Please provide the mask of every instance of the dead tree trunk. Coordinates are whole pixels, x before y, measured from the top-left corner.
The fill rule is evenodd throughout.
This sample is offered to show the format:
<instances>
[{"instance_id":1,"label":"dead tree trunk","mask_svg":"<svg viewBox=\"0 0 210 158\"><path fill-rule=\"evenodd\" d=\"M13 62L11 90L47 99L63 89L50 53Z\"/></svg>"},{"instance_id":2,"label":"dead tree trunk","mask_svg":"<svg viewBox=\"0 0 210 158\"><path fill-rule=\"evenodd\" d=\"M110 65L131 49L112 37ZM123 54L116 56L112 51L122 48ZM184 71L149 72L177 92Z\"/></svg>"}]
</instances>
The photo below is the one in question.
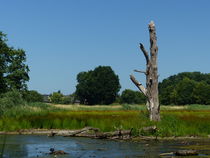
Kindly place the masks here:
<instances>
[{"instance_id":1,"label":"dead tree trunk","mask_svg":"<svg viewBox=\"0 0 210 158\"><path fill-rule=\"evenodd\" d=\"M158 52L157 41L155 25L153 21L152 20L149 24L150 44L150 56L144 47L143 44L140 43L140 48L144 55L146 60L146 71L133 70L136 72L144 73L146 76L146 88L139 82L137 81L133 75L130 75L130 78L132 81L142 93L146 96L147 100L147 105L146 105L150 115L150 120L153 121L159 121L160 119L160 115L159 113L160 109L158 93L158 76L157 57Z\"/></svg>"}]
</instances>

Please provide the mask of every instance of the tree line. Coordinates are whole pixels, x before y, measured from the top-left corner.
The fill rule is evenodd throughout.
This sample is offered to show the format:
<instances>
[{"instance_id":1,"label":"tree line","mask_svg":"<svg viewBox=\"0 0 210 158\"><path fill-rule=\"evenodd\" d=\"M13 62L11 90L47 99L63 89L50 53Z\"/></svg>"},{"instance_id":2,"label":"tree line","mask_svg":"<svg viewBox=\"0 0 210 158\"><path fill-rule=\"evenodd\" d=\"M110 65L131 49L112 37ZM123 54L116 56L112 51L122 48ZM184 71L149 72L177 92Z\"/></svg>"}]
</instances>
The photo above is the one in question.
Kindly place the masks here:
<instances>
[{"instance_id":1,"label":"tree line","mask_svg":"<svg viewBox=\"0 0 210 158\"><path fill-rule=\"evenodd\" d=\"M129 89L125 89L120 96L119 92L121 87L118 75L114 72L110 66L97 66L94 70L90 70L86 72L82 72L78 73L77 77L77 81L76 90L73 94L67 96L63 95L60 91L52 93L49 98L52 103L70 104L75 102L75 100L79 100L81 104L86 104L90 105L99 104L109 104L116 103L125 104L123 103L132 104L146 104L146 99L144 95L138 91L134 91ZM29 68L26 62L26 55L24 49L16 49L12 47L7 44L7 37L4 33L0 32L0 105L4 104L15 105L17 100L21 97L24 101L30 102L43 101L43 96L36 91L28 91L26 82L29 81ZM174 105L197 104L210 104L210 74L208 74L197 72L184 72L176 75L171 76L165 79L159 83L159 93L160 103L164 105Z\"/></svg>"},{"instance_id":2,"label":"tree line","mask_svg":"<svg viewBox=\"0 0 210 158\"><path fill-rule=\"evenodd\" d=\"M77 79L78 83L76 87L76 91L75 93L76 97L80 100L82 104L109 104L115 102L119 103L138 104L146 104L146 99L144 95L138 91L134 91L129 89L125 89L119 96L118 94L120 87L119 78L110 67L104 66L99 66L93 70L86 72L82 72L78 74ZM175 75L171 76L165 79L159 83L159 93L160 103L164 105L176 105L197 104L201 104L210 105L210 73L207 74L199 72L185 72Z\"/></svg>"},{"instance_id":3,"label":"tree line","mask_svg":"<svg viewBox=\"0 0 210 158\"><path fill-rule=\"evenodd\" d=\"M176 105L197 104L201 104L210 105L210 73L204 74L206 73L196 72L185 72L175 75L171 76L159 83L159 87L160 99L161 104L168 105L172 104Z\"/></svg>"}]
</instances>

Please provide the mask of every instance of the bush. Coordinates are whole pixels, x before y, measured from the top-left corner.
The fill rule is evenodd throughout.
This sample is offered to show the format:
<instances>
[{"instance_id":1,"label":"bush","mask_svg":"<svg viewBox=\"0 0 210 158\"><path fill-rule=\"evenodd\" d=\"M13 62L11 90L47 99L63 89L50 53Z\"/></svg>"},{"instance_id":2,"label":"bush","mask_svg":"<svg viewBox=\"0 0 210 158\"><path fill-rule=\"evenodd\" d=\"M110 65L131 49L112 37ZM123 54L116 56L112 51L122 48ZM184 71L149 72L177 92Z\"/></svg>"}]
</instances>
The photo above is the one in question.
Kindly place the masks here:
<instances>
[{"instance_id":1,"label":"bush","mask_svg":"<svg viewBox=\"0 0 210 158\"><path fill-rule=\"evenodd\" d=\"M43 100L43 96L41 94L34 90L30 90L32 91L25 91L23 94L24 101L25 100L28 102L42 102Z\"/></svg>"},{"instance_id":2,"label":"bush","mask_svg":"<svg viewBox=\"0 0 210 158\"><path fill-rule=\"evenodd\" d=\"M64 104L69 104L73 103L73 101L72 97L68 96L63 96L62 99L61 103Z\"/></svg>"},{"instance_id":3,"label":"bush","mask_svg":"<svg viewBox=\"0 0 210 158\"><path fill-rule=\"evenodd\" d=\"M19 91L15 90L10 90L12 91L6 92L6 93L2 95L2 99L4 99L4 98L9 100L16 105L20 105L25 103L24 102L22 95Z\"/></svg>"},{"instance_id":4,"label":"bush","mask_svg":"<svg viewBox=\"0 0 210 158\"><path fill-rule=\"evenodd\" d=\"M63 95L62 93L58 92L53 92L50 96L50 101L53 103L57 104L62 103Z\"/></svg>"},{"instance_id":5,"label":"bush","mask_svg":"<svg viewBox=\"0 0 210 158\"><path fill-rule=\"evenodd\" d=\"M12 91L7 92L1 95L0 102L0 112L1 116L7 109L13 108L12 107L21 105L25 104L21 94L20 92L16 90L12 90Z\"/></svg>"}]
</instances>

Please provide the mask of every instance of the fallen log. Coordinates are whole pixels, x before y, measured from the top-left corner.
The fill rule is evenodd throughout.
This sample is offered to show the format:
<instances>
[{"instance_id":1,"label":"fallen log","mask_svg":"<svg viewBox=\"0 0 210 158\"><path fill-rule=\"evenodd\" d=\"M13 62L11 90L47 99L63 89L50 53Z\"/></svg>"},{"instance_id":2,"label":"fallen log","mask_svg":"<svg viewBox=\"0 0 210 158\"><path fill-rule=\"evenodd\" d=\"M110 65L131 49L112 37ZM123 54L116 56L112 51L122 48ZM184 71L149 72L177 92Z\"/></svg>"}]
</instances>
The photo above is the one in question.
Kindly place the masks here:
<instances>
[{"instance_id":1,"label":"fallen log","mask_svg":"<svg viewBox=\"0 0 210 158\"><path fill-rule=\"evenodd\" d=\"M119 130L112 132L103 132L105 133L101 132L97 132L95 136L97 137L95 138L103 139L107 139L105 138L112 139L127 139L131 137L131 135L133 128L130 130Z\"/></svg>"},{"instance_id":2,"label":"fallen log","mask_svg":"<svg viewBox=\"0 0 210 158\"><path fill-rule=\"evenodd\" d=\"M86 127L80 130L76 130L68 134L62 135L65 137L81 136L85 136L87 133L89 137L89 134L90 136L89 131L99 132L98 131L100 130L97 128L90 127ZM82 133L83 133L82 135L78 135Z\"/></svg>"}]
</instances>

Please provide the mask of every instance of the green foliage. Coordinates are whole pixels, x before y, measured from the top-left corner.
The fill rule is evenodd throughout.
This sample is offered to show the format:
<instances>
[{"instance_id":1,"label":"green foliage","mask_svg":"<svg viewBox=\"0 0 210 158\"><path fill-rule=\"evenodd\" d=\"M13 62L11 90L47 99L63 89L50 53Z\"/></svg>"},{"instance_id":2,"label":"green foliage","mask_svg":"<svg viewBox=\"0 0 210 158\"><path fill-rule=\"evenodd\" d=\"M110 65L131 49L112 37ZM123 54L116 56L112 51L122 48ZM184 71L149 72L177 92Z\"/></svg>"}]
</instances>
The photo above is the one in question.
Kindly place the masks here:
<instances>
[{"instance_id":1,"label":"green foliage","mask_svg":"<svg viewBox=\"0 0 210 158\"><path fill-rule=\"evenodd\" d=\"M100 67L96 67L93 71L91 70L87 72L81 72L77 75L77 79L78 83L76 87L76 94L77 98L82 102L80 103L92 105L95 104L110 104L114 102L117 96L118 91L120 90L120 85L118 76L113 71L110 66L98 66Z\"/></svg>"},{"instance_id":2,"label":"green foliage","mask_svg":"<svg viewBox=\"0 0 210 158\"><path fill-rule=\"evenodd\" d=\"M210 74L203 74L199 72L183 72L185 73L180 73L176 75L170 77L162 81L159 85L159 91L161 104L167 105L171 104L180 105L193 104L197 103L198 104L209 104L210 96Z\"/></svg>"},{"instance_id":3,"label":"green foliage","mask_svg":"<svg viewBox=\"0 0 210 158\"><path fill-rule=\"evenodd\" d=\"M1 93L14 89L23 90L27 89L27 87L26 83L29 79L28 72L29 72L29 68L28 67L25 63L26 59L26 55L24 50L20 49L14 49L14 48L7 45L7 40L6 35L1 32L0 33L0 93Z\"/></svg>"},{"instance_id":4,"label":"green foliage","mask_svg":"<svg viewBox=\"0 0 210 158\"><path fill-rule=\"evenodd\" d=\"M30 102L42 102L43 100L43 96L41 94L34 90L30 90L32 91L24 91L23 93L23 97L25 101Z\"/></svg>"},{"instance_id":5,"label":"green foliage","mask_svg":"<svg viewBox=\"0 0 210 158\"><path fill-rule=\"evenodd\" d=\"M196 82L192 80L190 80L189 78L185 78L178 83L176 88L175 88L177 96L176 94L176 97L178 97L173 100L176 100L175 104L182 105L190 104L194 103L193 97L192 94L194 88L196 84Z\"/></svg>"},{"instance_id":6,"label":"green foliage","mask_svg":"<svg viewBox=\"0 0 210 158\"><path fill-rule=\"evenodd\" d=\"M0 113L1 115L7 111L7 110L12 108L16 106L24 105L25 102L24 101L20 92L16 90L12 90L12 91L7 92L1 95L0 100Z\"/></svg>"},{"instance_id":7,"label":"green foliage","mask_svg":"<svg viewBox=\"0 0 210 158\"><path fill-rule=\"evenodd\" d=\"M53 92L50 96L50 100L52 103L56 103L57 104L62 103L63 94L59 92Z\"/></svg>"},{"instance_id":8,"label":"green foliage","mask_svg":"<svg viewBox=\"0 0 210 158\"><path fill-rule=\"evenodd\" d=\"M161 122L151 122L148 118L148 113L146 109L139 111L131 109L128 111L121 110L111 111L114 109L109 106L108 105L106 111L96 110L94 106L90 106L91 110L87 111L87 109L78 109L75 111L55 108L55 107L47 104L41 103L31 103L24 106L15 106L9 109L4 113L3 117L0 117L0 130L12 131L21 129L42 128L49 129L53 128L62 129L80 129L89 126L98 128L102 131L114 131L118 129L122 129L127 130L133 128L132 135L149 135L165 137L168 136L207 136L210 132L210 113L209 115L210 106L199 105L185 106L185 109L179 110L173 110L169 107L165 107L164 110L161 110ZM159 131L152 133L143 132L140 130L144 127L156 125ZM132 109L133 105L126 105Z\"/></svg>"},{"instance_id":9,"label":"green foliage","mask_svg":"<svg viewBox=\"0 0 210 158\"><path fill-rule=\"evenodd\" d=\"M70 96L63 96L61 102L61 104L72 104L73 102L73 98Z\"/></svg>"},{"instance_id":10,"label":"green foliage","mask_svg":"<svg viewBox=\"0 0 210 158\"><path fill-rule=\"evenodd\" d=\"M138 91L134 91L129 89L125 89L122 93L120 99L120 103L135 104L145 104L146 100L146 98L143 94Z\"/></svg>"},{"instance_id":11,"label":"green foliage","mask_svg":"<svg viewBox=\"0 0 210 158\"><path fill-rule=\"evenodd\" d=\"M206 84L205 82L200 82L196 84L193 90L193 95L194 103L201 104L203 104L210 105L210 84Z\"/></svg>"},{"instance_id":12,"label":"green foliage","mask_svg":"<svg viewBox=\"0 0 210 158\"><path fill-rule=\"evenodd\" d=\"M74 95L70 95L64 96L59 90L58 92L54 92L50 95L50 99L51 103L60 104L72 104L74 100Z\"/></svg>"}]
</instances>

